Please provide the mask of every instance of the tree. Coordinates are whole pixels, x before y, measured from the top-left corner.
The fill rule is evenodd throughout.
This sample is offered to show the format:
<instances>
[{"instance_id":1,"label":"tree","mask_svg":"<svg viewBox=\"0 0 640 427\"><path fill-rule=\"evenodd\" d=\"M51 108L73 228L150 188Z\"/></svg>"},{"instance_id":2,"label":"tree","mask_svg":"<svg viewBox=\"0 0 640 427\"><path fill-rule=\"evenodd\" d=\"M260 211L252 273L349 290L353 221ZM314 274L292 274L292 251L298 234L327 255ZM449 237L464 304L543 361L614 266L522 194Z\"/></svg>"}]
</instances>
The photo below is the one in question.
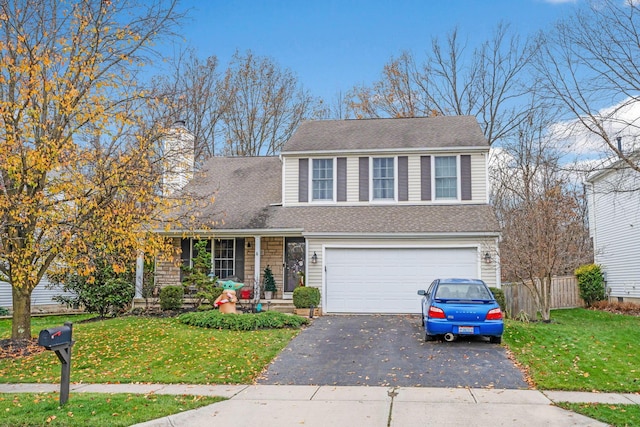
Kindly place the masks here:
<instances>
[{"instance_id":1,"label":"tree","mask_svg":"<svg viewBox=\"0 0 640 427\"><path fill-rule=\"evenodd\" d=\"M550 319L551 277L558 274L571 274L576 267L592 258L589 235L585 220L583 193L571 183L570 176L564 173L560 164L560 155L554 148L557 141L549 131L549 125L554 115L552 110L532 105L531 114L519 127L517 140L502 144L502 148L493 156L491 164L492 198L502 229L503 238L500 247L501 274L508 280L519 281L529 289L536 302L537 309L545 322Z\"/></svg>"},{"instance_id":2,"label":"tree","mask_svg":"<svg viewBox=\"0 0 640 427\"><path fill-rule=\"evenodd\" d=\"M293 73L287 69L282 69L269 58L256 56L249 50L244 56L236 52L226 72L222 86L226 98L225 107L222 117L225 137L224 146L221 151L227 155L242 156L274 155L279 153L282 146L289 138L303 119L313 117L318 114L316 101L302 89Z\"/></svg>"},{"instance_id":3,"label":"tree","mask_svg":"<svg viewBox=\"0 0 640 427\"><path fill-rule=\"evenodd\" d=\"M640 89L640 6L637 1L598 0L587 3L584 7L577 9L574 15L558 23L553 31L546 32L539 37L541 48L534 63L545 89L547 98L563 108L566 113L564 117L573 125L569 130L579 138L593 140L598 147L609 155L614 154L624 160L630 168L640 171L640 163L630 155L631 150L618 149L618 137L622 137L625 143L636 142L640 129L636 108Z\"/></svg>"},{"instance_id":4,"label":"tree","mask_svg":"<svg viewBox=\"0 0 640 427\"><path fill-rule=\"evenodd\" d=\"M489 143L503 139L516 129L527 113L516 106L515 101L523 97L529 90L522 84L522 75L529 63L535 48L529 41L522 42L518 36L511 33L507 25L499 24L491 39L482 43L469 54L466 43L461 42L456 29L451 32L443 44L437 37L432 39L431 48L423 65L418 65L412 54L406 51L384 66L382 78L370 88L364 86L354 88L350 94L350 106L356 117L409 117L439 115L471 115L476 116Z\"/></svg>"},{"instance_id":5,"label":"tree","mask_svg":"<svg viewBox=\"0 0 640 427\"><path fill-rule=\"evenodd\" d=\"M179 54L177 58L170 62L172 69L171 74L159 76L154 79L153 86L154 96L164 101L159 104L155 105L151 113L154 121L175 120L182 120L188 124L188 128L194 135L194 156L198 166L222 149L222 144L218 139L222 137L221 120L223 114L226 110L226 104L229 100L225 94L222 87L223 82L218 71L218 61L215 56L211 56L204 60L198 58L194 50L190 49Z\"/></svg>"},{"instance_id":6,"label":"tree","mask_svg":"<svg viewBox=\"0 0 640 427\"><path fill-rule=\"evenodd\" d=\"M0 2L0 277L11 284L13 296L12 339L31 338L30 301L33 289L51 268L72 270L88 278L94 270L87 248L100 247L103 254L130 254L131 261L143 245L149 254L163 244L151 231L161 201L158 196L157 142L164 132L160 127L146 124L141 117L141 104L147 101L146 93L136 82L137 69L152 59L151 44L163 36L170 35L180 19L173 0L136 2L93 0L61 2L57 0L16 0ZM112 267L117 274L126 268L117 261Z\"/></svg>"}]
</instances>

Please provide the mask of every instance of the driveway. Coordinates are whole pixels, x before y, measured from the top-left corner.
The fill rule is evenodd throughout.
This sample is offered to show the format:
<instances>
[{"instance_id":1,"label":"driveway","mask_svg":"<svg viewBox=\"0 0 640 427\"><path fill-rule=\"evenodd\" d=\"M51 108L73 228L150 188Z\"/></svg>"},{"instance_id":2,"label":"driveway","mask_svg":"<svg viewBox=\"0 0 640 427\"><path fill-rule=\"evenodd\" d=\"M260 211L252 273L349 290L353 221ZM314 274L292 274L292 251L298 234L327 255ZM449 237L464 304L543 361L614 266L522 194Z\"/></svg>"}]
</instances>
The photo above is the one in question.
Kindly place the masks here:
<instances>
[{"instance_id":1,"label":"driveway","mask_svg":"<svg viewBox=\"0 0 640 427\"><path fill-rule=\"evenodd\" d=\"M343 315L339 316L325 316L314 319L312 325L302 331L279 355L258 380L258 384L362 386L442 387L458 387L524 389L528 388L523 374L509 359L505 348L477 338L450 342L425 342L419 315Z\"/></svg>"}]
</instances>

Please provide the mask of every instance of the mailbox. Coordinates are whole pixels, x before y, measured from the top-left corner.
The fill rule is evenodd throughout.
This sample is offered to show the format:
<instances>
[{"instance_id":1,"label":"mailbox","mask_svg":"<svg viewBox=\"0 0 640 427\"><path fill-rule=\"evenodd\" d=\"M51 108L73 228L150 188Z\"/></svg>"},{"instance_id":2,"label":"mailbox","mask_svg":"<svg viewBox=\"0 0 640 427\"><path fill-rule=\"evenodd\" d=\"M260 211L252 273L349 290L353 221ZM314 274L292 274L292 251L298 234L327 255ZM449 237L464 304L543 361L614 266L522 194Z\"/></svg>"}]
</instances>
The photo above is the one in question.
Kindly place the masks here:
<instances>
[{"instance_id":1,"label":"mailbox","mask_svg":"<svg viewBox=\"0 0 640 427\"><path fill-rule=\"evenodd\" d=\"M60 405L65 405L69 398L70 378L71 355L74 342L72 339L72 328L73 326L71 322L65 322L64 326L45 329L40 331L38 339L38 344L44 347L48 350L53 350L61 363Z\"/></svg>"},{"instance_id":2,"label":"mailbox","mask_svg":"<svg viewBox=\"0 0 640 427\"><path fill-rule=\"evenodd\" d=\"M64 326L51 328L40 331L38 340L38 344L45 347L46 349L50 350L55 347L66 345L70 345L72 341L72 328L66 325Z\"/></svg>"}]
</instances>

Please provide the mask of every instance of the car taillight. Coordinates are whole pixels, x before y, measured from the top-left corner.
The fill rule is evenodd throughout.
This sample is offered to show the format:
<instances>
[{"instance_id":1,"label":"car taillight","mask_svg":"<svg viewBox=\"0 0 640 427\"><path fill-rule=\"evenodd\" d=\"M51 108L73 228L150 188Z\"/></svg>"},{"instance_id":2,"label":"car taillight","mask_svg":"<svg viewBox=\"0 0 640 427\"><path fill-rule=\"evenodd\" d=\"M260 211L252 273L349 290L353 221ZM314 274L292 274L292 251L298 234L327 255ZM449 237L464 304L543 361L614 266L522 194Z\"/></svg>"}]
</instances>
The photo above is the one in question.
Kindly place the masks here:
<instances>
[{"instance_id":1,"label":"car taillight","mask_svg":"<svg viewBox=\"0 0 640 427\"><path fill-rule=\"evenodd\" d=\"M502 313L500 308L496 308L492 309L487 313L486 320L498 320L502 319Z\"/></svg>"},{"instance_id":2,"label":"car taillight","mask_svg":"<svg viewBox=\"0 0 640 427\"><path fill-rule=\"evenodd\" d=\"M428 315L429 318L438 318L445 319L445 315L443 310L439 308L434 306L430 306L429 308Z\"/></svg>"}]
</instances>

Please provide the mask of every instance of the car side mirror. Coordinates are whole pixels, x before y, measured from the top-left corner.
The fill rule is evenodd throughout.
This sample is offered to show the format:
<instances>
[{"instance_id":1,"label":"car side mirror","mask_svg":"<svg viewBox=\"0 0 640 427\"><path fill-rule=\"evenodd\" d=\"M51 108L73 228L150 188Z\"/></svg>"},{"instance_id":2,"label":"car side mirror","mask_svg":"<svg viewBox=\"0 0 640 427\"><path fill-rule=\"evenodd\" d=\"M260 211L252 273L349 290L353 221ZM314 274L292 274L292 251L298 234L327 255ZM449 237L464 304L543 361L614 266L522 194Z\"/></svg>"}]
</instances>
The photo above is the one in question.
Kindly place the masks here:
<instances>
[{"instance_id":1,"label":"car side mirror","mask_svg":"<svg viewBox=\"0 0 640 427\"><path fill-rule=\"evenodd\" d=\"M417 294L422 296L426 295L426 291L424 290L419 290L418 289Z\"/></svg>"}]
</instances>

